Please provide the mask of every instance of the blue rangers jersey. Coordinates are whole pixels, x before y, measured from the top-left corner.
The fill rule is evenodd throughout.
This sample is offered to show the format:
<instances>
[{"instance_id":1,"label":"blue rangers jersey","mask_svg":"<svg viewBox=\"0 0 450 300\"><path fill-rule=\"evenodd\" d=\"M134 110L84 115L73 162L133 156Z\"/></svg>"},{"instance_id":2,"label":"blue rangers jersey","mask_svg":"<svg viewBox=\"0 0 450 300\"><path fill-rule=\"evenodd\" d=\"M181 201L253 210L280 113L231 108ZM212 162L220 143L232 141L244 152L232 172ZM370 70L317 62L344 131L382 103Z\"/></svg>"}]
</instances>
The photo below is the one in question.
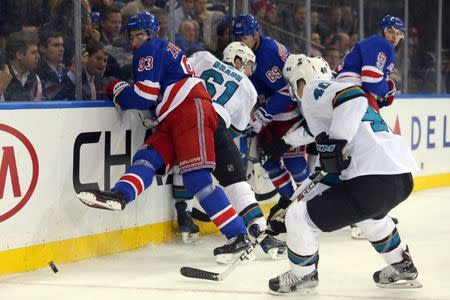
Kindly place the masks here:
<instances>
[{"instance_id":1,"label":"blue rangers jersey","mask_svg":"<svg viewBox=\"0 0 450 300\"><path fill-rule=\"evenodd\" d=\"M120 96L120 105L123 110L130 109L150 110L151 114L160 122L183 101L195 85L199 84L203 84L201 79L194 77L194 71L187 61L183 51L176 46L160 38L154 38L141 45L134 54L132 66L134 78L134 85L125 89Z\"/></svg>"},{"instance_id":2,"label":"blue rangers jersey","mask_svg":"<svg viewBox=\"0 0 450 300\"><path fill-rule=\"evenodd\" d=\"M357 85L362 86L364 90L371 93L376 97L384 97L387 93L389 89L387 84L388 74L394 70L395 64L395 50L391 43L381 35L375 34L359 42L348 52L344 58L343 63L338 69L336 80L343 82L350 82Z\"/></svg>"},{"instance_id":3,"label":"blue rangers jersey","mask_svg":"<svg viewBox=\"0 0 450 300\"><path fill-rule=\"evenodd\" d=\"M283 77L282 72L285 62L290 53L285 46L270 38L265 36L260 36L260 43L258 48L255 53L256 57L256 69L250 78L257 91L265 116L269 120L279 120L279 121L292 119L299 115L297 108L297 103L293 101L290 95L288 86Z\"/></svg>"}]
</instances>

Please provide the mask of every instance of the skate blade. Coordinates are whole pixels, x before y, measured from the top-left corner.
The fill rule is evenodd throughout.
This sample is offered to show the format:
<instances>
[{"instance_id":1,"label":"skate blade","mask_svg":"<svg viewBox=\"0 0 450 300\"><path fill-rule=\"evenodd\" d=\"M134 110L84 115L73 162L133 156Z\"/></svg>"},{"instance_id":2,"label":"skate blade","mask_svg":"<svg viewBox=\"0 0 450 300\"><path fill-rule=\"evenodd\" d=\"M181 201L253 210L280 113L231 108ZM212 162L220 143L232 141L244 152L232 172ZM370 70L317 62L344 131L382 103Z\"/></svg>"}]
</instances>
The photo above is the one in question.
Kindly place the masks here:
<instances>
[{"instance_id":1,"label":"skate blade","mask_svg":"<svg viewBox=\"0 0 450 300\"><path fill-rule=\"evenodd\" d=\"M287 253L286 248L273 248L268 250L267 254L270 255L271 259L274 260L279 260L286 259L287 257Z\"/></svg>"},{"instance_id":2,"label":"skate blade","mask_svg":"<svg viewBox=\"0 0 450 300\"><path fill-rule=\"evenodd\" d=\"M199 240L199 236L198 233L181 232L181 237L184 244L189 244L197 242Z\"/></svg>"},{"instance_id":3,"label":"skate blade","mask_svg":"<svg viewBox=\"0 0 450 300\"><path fill-rule=\"evenodd\" d=\"M310 288L303 288L288 292L278 292L270 290L267 292L271 295L278 296L286 296L295 297L303 295L309 295L314 296L312 295L317 295L318 292L316 288L314 287Z\"/></svg>"},{"instance_id":4,"label":"skate blade","mask_svg":"<svg viewBox=\"0 0 450 300\"><path fill-rule=\"evenodd\" d=\"M121 211L122 209L120 205L116 202L110 201L105 202L107 203L100 202L96 200L96 196L92 193L88 192L81 192L77 194L78 199L84 204L88 206L93 208L106 209L114 211Z\"/></svg>"},{"instance_id":5,"label":"skate blade","mask_svg":"<svg viewBox=\"0 0 450 300\"><path fill-rule=\"evenodd\" d=\"M236 260L236 258L242 254L242 251L237 253L224 254L220 254L216 256L215 255L216 261L216 263L225 265L230 264ZM243 261L255 261L256 259L256 257L253 252L246 254L245 260Z\"/></svg>"},{"instance_id":6,"label":"skate blade","mask_svg":"<svg viewBox=\"0 0 450 300\"><path fill-rule=\"evenodd\" d=\"M376 286L381 288L394 289L402 289L419 288L424 287L418 279L414 279L412 280L400 280L396 282L385 284L376 283Z\"/></svg>"}]
</instances>

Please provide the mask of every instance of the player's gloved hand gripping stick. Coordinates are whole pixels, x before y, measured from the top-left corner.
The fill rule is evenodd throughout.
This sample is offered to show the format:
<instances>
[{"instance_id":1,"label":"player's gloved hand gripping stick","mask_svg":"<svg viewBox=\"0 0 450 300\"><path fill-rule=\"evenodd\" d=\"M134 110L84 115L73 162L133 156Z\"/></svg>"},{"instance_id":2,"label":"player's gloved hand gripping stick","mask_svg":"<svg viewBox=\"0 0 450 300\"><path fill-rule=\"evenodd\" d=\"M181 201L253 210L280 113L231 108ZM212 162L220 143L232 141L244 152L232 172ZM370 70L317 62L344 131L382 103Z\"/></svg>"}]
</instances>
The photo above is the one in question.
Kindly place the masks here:
<instances>
[{"instance_id":1,"label":"player's gloved hand gripping stick","mask_svg":"<svg viewBox=\"0 0 450 300\"><path fill-rule=\"evenodd\" d=\"M249 248L242 252L239 257L228 266L226 270L220 273L212 272L195 268L189 267L182 267L179 272L184 276L194 278L207 280L218 281L224 280L228 274L232 272L244 259L245 261L247 257L253 250L267 235L267 233L262 233L256 240L252 247ZM316 177L303 188L298 188L294 193L291 198L291 202L286 208L282 210L278 210L276 214L271 218L283 219L289 207L295 202L300 201L308 195L311 191L322 179L326 174L323 170ZM270 222L267 230L271 230Z\"/></svg>"}]
</instances>

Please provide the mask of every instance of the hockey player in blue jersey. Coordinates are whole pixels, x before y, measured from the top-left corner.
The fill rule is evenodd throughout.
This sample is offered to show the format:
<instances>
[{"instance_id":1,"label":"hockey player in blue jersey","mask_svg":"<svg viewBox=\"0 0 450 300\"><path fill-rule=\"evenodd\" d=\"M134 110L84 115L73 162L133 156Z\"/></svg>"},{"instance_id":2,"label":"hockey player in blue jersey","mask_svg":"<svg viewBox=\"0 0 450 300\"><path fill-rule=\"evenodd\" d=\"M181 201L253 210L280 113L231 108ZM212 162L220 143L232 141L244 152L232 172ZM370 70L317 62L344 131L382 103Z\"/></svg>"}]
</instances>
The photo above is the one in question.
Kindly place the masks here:
<instances>
[{"instance_id":1,"label":"hockey player in blue jersey","mask_svg":"<svg viewBox=\"0 0 450 300\"><path fill-rule=\"evenodd\" d=\"M283 45L269 37L260 34L258 22L252 14L237 16L232 32L234 36L253 50L256 56L256 69L250 78L258 93L260 107L255 112L250 123L254 132L258 134L259 147L263 147L274 139L281 137L288 131L299 124L301 116L296 103L290 98L288 87L282 76L282 69L290 51ZM291 175L298 186L309 174L303 148L293 148L286 151L281 160L273 161L267 161L263 166L267 172L272 182L279 190L280 195L290 197L294 191L291 181Z\"/></svg>"},{"instance_id":2,"label":"hockey player in blue jersey","mask_svg":"<svg viewBox=\"0 0 450 300\"><path fill-rule=\"evenodd\" d=\"M381 21L379 26L380 32L365 39L357 43L345 56L342 64L337 68L336 80L342 82L349 82L361 86L366 93L370 104L376 109L392 104L396 90L395 82L389 78L389 73L393 72L395 67L395 48L404 36L406 28L403 22L400 18L389 15L386 15Z\"/></svg>"},{"instance_id":3,"label":"hockey player in blue jersey","mask_svg":"<svg viewBox=\"0 0 450 300\"><path fill-rule=\"evenodd\" d=\"M221 188L214 186L210 172L215 168L214 134L218 126L218 119L210 97L201 79L195 77L183 51L174 45L158 37L159 27L156 17L146 12L135 14L128 21L127 26L129 41L134 53L132 66L134 78L134 86L122 81L113 82L108 90L116 105L123 110L134 109L149 110L157 125L154 132L134 155L132 164L110 191L88 190L80 192L77 196L85 204L92 207L113 210L121 210L152 184L155 173L169 169L178 164L186 189L197 198L200 204L214 223L229 241L224 246L214 249L214 256L228 255L242 251L251 246L243 219L236 212Z\"/></svg>"}]
</instances>

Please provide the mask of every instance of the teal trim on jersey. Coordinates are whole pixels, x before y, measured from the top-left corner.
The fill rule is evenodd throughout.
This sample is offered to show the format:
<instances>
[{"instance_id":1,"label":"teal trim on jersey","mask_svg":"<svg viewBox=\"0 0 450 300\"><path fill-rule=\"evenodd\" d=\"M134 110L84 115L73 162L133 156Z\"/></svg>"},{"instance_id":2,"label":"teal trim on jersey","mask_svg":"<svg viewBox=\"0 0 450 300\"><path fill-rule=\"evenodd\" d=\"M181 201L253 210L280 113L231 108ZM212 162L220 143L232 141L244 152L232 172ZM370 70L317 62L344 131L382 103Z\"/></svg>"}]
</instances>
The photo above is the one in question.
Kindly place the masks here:
<instances>
[{"instance_id":1,"label":"teal trim on jersey","mask_svg":"<svg viewBox=\"0 0 450 300\"><path fill-rule=\"evenodd\" d=\"M312 255L308 256L302 256L295 253L288 248L288 257L291 262L297 265L304 266L309 266L317 263L318 259L318 254L316 253Z\"/></svg>"},{"instance_id":2,"label":"teal trim on jersey","mask_svg":"<svg viewBox=\"0 0 450 300\"><path fill-rule=\"evenodd\" d=\"M336 95L333 100L333 108L335 108L347 101L358 97L365 97L365 93L359 87L355 86L350 86L352 87L347 88L336 93Z\"/></svg>"},{"instance_id":3,"label":"teal trim on jersey","mask_svg":"<svg viewBox=\"0 0 450 300\"><path fill-rule=\"evenodd\" d=\"M386 253L391 251L399 246L401 242L401 240L397 230L394 227L394 231L386 238L380 241L376 242L371 242L372 245L378 253Z\"/></svg>"}]
</instances>

